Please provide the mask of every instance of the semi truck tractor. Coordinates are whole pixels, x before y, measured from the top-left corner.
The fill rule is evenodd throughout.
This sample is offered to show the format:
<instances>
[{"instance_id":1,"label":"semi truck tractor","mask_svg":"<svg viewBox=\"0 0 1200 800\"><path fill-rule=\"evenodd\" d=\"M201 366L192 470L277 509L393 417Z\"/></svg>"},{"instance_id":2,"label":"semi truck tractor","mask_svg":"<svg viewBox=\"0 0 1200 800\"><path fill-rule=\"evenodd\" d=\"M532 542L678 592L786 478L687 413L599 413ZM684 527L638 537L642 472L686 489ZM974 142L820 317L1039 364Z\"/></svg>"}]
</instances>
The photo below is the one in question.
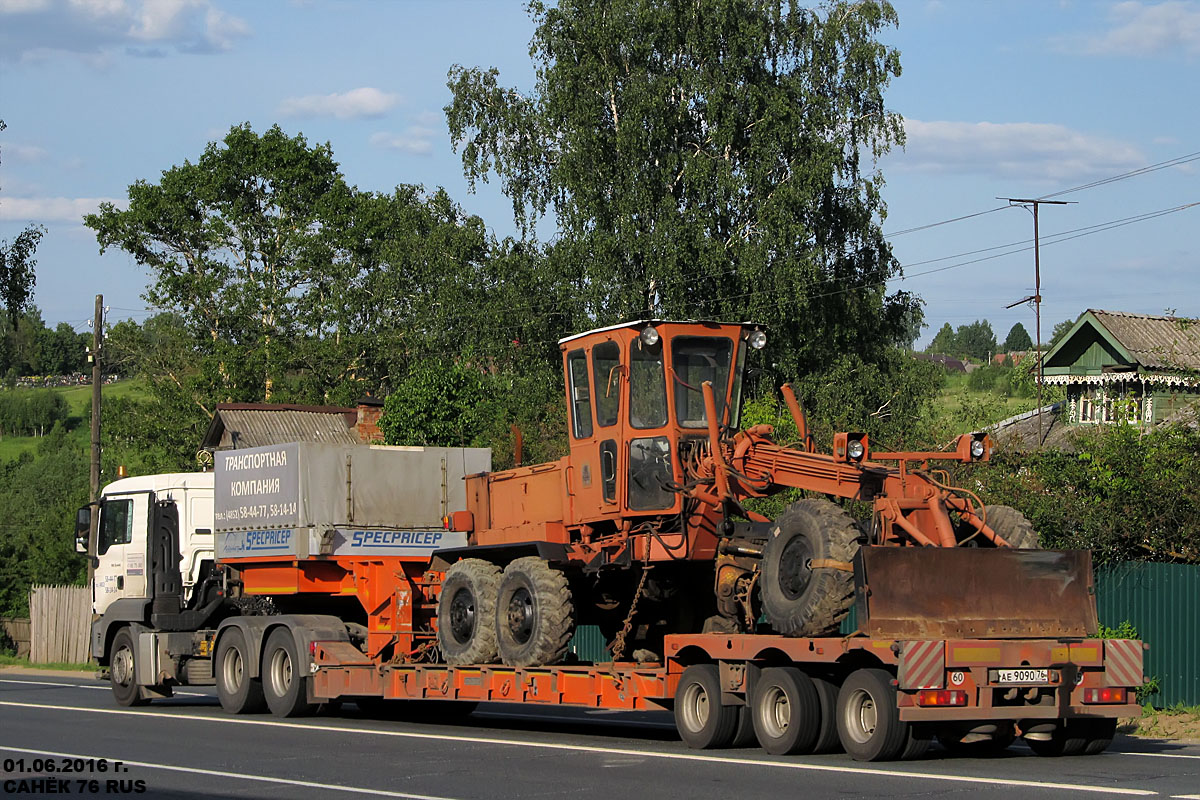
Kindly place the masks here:
<instances>
[{"instance_id":1,"label":"semi truck tractor","mask_svg":"<svg viewBox=\"0 0 1200 800\"><path fill-rule=\"evenodd\" d=\"M858 760L916 757L936 737L947 748L979 752L1004 749L1019 735L1040 755L1094 754L1108 747L1118 717L1138 714L1135 692L1142 683L1142 642L1098 638L1090 553L1039 549L1029 521L1007 506L985 506L929 466L941 458L967 463L989 458L988 438L967 433L946 452L873 453L865 435L836 434L830 452L819 452L792 391L783 389L800 434L794 445L777 445L768 426L738 429L738 410L744 365L766 334L754 325L643 321L562 340L570 448L561 461L492 472L488 450L290 444L215 452L213 472L119 479L76 519L77 542L84 550L96 521L93 654L107 671L118 704L142 704L184 685L213 685L225 711L296 716L345 701L441 717L483 701L633 710L672 709L680 736L692 748L717 748L754 741L774 755L843 749ZM753 510L753 500L789 488L809 490L772 521ZM581 624L599 628L608 648L582 658L570 642ZM849 499L872 512L861 524L839 504ZM853 608L854 631L837 631Z\"/></svg>"}]
</instances>

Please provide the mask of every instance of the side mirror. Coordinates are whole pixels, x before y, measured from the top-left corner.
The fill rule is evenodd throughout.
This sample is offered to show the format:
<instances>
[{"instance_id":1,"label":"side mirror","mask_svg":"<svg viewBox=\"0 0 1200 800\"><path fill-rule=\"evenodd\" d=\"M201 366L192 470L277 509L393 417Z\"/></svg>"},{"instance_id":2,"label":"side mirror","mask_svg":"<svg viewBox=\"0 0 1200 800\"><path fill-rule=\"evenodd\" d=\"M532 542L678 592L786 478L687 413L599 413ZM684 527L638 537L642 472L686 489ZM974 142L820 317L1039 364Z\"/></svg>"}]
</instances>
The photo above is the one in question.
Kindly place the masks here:
<instances>
[{"instance_id":1,"label":"side mirror","mask_svg":"<svg viewBox=\"0 0 1200 800\"><path fill-rule=\"evenodd\" d=\"M78 509L76 517L75 528L75 549L77 553L83 554L87 554L91 528L91 520L92 510L90 506L85 506Z\"/></svg>"}]
</instances>

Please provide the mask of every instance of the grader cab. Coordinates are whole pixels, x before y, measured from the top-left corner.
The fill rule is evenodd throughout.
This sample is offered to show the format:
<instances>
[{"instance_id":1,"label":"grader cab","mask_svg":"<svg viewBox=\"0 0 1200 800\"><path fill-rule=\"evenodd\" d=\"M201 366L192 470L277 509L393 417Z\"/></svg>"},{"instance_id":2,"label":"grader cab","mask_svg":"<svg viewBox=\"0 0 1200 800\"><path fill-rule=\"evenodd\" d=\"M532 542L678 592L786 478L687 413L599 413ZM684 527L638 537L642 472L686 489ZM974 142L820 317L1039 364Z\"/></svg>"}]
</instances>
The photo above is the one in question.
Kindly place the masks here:
<instances>
[{"instance_id":1,"label":"grader cab","mask_svg":"<svg viewBox=\"0 0 1200 800\"><path fill-rule=\"evenodd\" d=\"M450 516L450 525L469 534L469 547L440 555L446 571L438 605L439 648L449 663L484 663L497 659L516 667L553 663L564 656L575 622L597 623L610 639L613 657L657 657L664 633L756 632L763 616L772 632L809 637L835 631L855 600L855 556L865 547L919 549L935 547L1036 548L1038 539L1022 514L1005 506L984 507L972 493L941 481L928 467L932 460L979 461L989 458L990 442L983 434L964 434L948 452L873 453L865 434L838 433L828 454L818 451L796 397L788 384L781 388L800 435L794 445L776 443L770 426L738 427L746 358L765 345L767 333L758 325L651 320L603 328L561 340L568 416L569 454L558 461L467 477L467 510ZM792 488L809 492L772 521L745 507L745 501ZM870 525L862 526L833 499L862 501L873 509ZM957 583L966 586L989 566L976 558L974 567L958 563ZM878 609L877 620L904 613L904 609ZM916 560L893 568L912 572Z\"/></svg>"}]
</instances>

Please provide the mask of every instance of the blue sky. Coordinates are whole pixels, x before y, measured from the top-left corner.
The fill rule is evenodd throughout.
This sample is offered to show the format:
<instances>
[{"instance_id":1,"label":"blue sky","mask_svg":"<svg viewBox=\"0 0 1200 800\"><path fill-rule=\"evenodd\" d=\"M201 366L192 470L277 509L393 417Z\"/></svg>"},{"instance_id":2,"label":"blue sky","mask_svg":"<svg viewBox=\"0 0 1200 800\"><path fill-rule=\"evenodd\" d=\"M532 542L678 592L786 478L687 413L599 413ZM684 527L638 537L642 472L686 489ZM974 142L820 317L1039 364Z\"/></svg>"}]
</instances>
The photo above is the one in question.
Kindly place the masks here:
<instances>
[{"instance_id":1,"label":"blue sky","mask_svg":"<svg viewBox=\"0 0 1200 800\"><path fill-rule=\"evenodd\" d=\"M10 239L31 221L49 230L38 252L36 303L49 323L67 321L85 330L95 293L104 292L111 319L145 319L146 273L121 252L102 256L80 217L105 199L121 202L128 184L199 156L205 145L246 120L260 131L275 123L314 142L329 142L349 181L362 189L387 191L400 182L442 187L501 236L513 232L510 203L490 185L470 195L445 127L446 72L453 63L499 67L502 83L528 90L534 82L527 47L533 28L520 2L316 0L0 0L0 116L9 126L0 136L0 238ZM1196 243L1200 206L1135 221L1200 199L1200 155L1200 0L1145 2L902 0L895 4L901 21L883 39L900 50L903 73L887 91L888 106L905 117L908 143L882 159L889 215L884 225L908 277L893 284L925 299L927 342L941 325L990 319L1000 340L1017 320L1034 333L1031 307L1003 308L1033 293L1032 216L996 197L1041 197L1182 158L1181 163L1055 197L1077 204L1041 208L1043 331L1087 308L1200 316L1200 247ZM985 211L955 223L910 230Z\"/></svg>"}]
</instances>

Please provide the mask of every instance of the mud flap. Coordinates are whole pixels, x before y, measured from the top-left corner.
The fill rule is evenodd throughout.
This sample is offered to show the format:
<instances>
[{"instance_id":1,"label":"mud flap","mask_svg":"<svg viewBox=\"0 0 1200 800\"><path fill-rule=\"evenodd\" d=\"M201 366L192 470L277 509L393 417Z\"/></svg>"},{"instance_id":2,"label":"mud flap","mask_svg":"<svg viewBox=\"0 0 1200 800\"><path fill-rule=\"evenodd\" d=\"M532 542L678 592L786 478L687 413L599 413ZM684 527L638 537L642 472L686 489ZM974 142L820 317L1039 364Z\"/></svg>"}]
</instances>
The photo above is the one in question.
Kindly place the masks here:
<instances>
[{"instance_id":1,"label":"mud flap","mask_svg":"<svg viewBox=\"0 0 1200 800\"><path fill-rule=\"evenodd\" d=\"M1022 550L1013 549L863 546L855 558L856 608L859 630L872 638L958 638L1085 637L1097 634L1098 622L1090 551Z\"/></svg>"}]
</instances>

